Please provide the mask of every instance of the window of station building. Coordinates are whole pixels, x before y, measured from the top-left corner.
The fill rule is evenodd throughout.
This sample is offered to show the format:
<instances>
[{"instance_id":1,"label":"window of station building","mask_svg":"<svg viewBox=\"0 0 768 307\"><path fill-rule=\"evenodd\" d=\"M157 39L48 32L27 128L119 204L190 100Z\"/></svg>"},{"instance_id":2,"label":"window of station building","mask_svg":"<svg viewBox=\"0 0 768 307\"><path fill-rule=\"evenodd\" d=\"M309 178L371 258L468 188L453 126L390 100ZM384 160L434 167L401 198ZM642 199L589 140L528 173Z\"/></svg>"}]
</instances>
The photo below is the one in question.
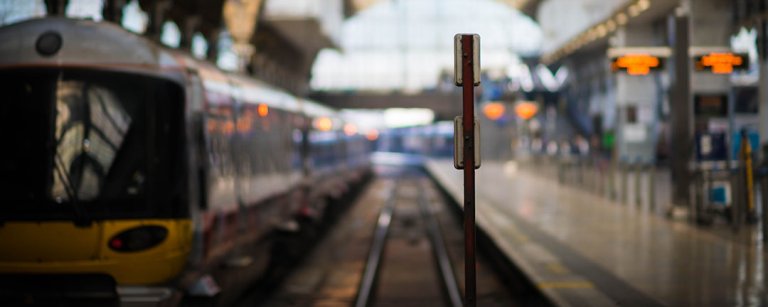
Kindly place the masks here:
<instances>
[{"instance_id":1,"label":"window of station building","mask_svg":"<svg viewBox=\"0 0 768 307\"><path fill-rule=\"evenodd\" d=\"M638 110L637 106L633 105L628 105L626 108L626 122L629 124L634 124L638 122Z\"/></svg>"},{"instance_id":2,"label":"window of station building","mask_svg":"<svg viewBox=\"0 0 768 307\"><path fill-rule=\"evenodd\" d=\"M96 21L101 21L103 16L102 15L102 9L104 4L102 0L70 0L66 8L66 15L70 17L81 18L85 18L92 19Z\"/></svg>"},{"instance_id":3,"label":"window of station building","mask_svg":"<svg viewBox=\"0 0 768 307\"><path fill-rule=\"evenodd\" d=\"M46 7L42 0L4 0L0 2L0 26L9 24L36 17L40 17L45 15Z\"/></svg>"},{"instance_id":4,"label":"window of station building","mask_svg":"<svg viewBox=\"0 0 768 307\"><path fill-rule=\"evenodd\" d=\"M728 96L724 94L696 94L694 97L694 114L697 116L720 117L728 117Z\"/></svg>"},{"instance_id":5,"label":"window of station building","mask_svg":"<svg viewBox=\"0 0 768 307\"><path fill-rule=\"evenodd\" d=\"M758 89L755 87L737 87L733 89L734 93L734 113L739 114L758 114L759 110Z\"/></svg>"},{"instance_id":6,"label":"window of station building","mask_svg":"<svg viewBox=\"0 0 768 307\"><path fill-rule=\"evenodd\" d=\"M191 49L193 56L199 59L203 59L207 56L209 46L205 38L201 33L198 32L193 35L192 40L192 44Z\"/></svg>"},{"instance_id":7,"label":"window of station building","mask_svg":"<svg viewBox=\"0 0 768 307\"><path fill-rule=\"evenodd\" d=\"M147 27L149 18L147 13L141 10L138 0L131 0L123 9L123 18L121 24L124 28L130 31L141 34L145 32Z\"/></svg>"},{"instance_id":8,"label":"window of station building","mask_svg":"<svg viewBox=\"0 0 768 307\"><path fill-rule=\"evenodd\" d=\"M161 42L165 45L170 47L177 48L180 46L181 34L179 27L174 23L167 20L163 25L161 35Z\"/></svg>"}]
</instances>

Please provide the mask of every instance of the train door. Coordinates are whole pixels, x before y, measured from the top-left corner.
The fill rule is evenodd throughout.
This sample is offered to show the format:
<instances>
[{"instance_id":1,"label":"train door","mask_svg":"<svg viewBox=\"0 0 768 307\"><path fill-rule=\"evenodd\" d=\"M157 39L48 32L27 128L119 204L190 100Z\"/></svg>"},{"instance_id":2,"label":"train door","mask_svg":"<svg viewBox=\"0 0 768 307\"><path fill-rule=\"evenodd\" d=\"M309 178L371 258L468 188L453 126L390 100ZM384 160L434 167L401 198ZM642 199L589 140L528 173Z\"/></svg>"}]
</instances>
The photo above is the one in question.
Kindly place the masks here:
<instances>
[{"instance_id":1,"label":"train door","mask_svg":"<svg viewBox=\"0 0 768 307\"><path fill-rule=\"evenodd\" d=\"M201 212L207 209L209 190L209 175L208 160L206 118L204 107L205 100L202 82L197 71L190 69L187 75L187 109L189 121L188 138L190 142L189 151L191 175L189 185L191 187L189 191L190 207L194 228L194 238L193 249L190 255L190 260L193 265L200 265L204 259L203 225Z\"/></svg>"}]
</instances>

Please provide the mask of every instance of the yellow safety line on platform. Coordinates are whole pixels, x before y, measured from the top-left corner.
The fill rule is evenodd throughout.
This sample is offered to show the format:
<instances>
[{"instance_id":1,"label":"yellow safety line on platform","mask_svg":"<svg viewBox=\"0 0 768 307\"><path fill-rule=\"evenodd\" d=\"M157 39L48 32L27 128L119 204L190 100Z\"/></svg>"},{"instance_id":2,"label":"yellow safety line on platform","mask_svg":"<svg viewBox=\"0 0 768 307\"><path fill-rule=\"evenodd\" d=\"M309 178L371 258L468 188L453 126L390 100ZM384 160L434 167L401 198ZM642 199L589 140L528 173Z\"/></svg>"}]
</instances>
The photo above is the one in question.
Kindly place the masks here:
<instances>
[{"instance_id":1,"label":"yellow safety line on platform","mask_svg":"<svg viewBox=\"0 0 768 307\"><path fill-rule=\"evenodd\" d=\"M541 289L579 289L594 288L594 286L591 282L587 281L556 281L552 282L543 282L537 283L537 287Z\"/></svg>"},{"instance_id":2,"label":"yellow safety line on platform","mask_svg":"<svg viewBox=\"0 0 768 307\"><path fill-rule=\"evenodd\" d=\"M566 274L571 272L564 266L560 263L558 262L554 262L552 263L548 263L546 266L549 271L553 273L560 274Z\"/></svg>"}]
</instances>

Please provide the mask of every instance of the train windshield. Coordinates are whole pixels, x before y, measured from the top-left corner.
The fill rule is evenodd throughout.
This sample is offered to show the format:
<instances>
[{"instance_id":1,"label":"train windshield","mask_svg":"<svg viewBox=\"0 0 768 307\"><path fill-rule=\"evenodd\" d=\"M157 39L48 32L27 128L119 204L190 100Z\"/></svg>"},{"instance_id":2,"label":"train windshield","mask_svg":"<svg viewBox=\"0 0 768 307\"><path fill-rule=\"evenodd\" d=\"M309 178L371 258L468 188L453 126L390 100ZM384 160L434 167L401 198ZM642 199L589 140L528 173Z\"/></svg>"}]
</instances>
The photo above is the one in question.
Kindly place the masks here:
<instances>
[{"instance_id":1,"label":"train windshield","mask_svg":"<svg viewBox=\"0 0 768 307\"><path fill-rule=\"evenodd\" d=\"M182 210L180 177L183 173L181 142L182 97L180 87L171 82L139 75L85 70L27 69L0 71L0 127L3 132L0 156L0 218L31 217L69 218L75 213L92 218L114 218L147 215L157 216L159 210L171 216Z\"/></svg>"}]
</instances>

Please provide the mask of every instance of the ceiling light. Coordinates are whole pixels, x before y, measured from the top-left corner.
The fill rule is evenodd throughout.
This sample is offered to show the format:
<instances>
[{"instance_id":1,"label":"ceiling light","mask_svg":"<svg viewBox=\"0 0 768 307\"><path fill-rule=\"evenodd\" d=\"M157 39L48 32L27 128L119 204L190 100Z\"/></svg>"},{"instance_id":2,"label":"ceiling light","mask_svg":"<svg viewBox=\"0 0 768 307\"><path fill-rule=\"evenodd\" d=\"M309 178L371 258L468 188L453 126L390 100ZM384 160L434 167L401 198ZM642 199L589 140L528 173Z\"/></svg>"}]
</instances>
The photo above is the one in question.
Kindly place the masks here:
<instances>
[{"instance_id":1,"label":"ceiling light","mask_svg":"<svg viewBox=\"0 0 768 307\"><path fill-rule=\"evenodd\" d=\"M627 15L624 13L618 13L615 18L618 25L624 25L627 23L628 19Z\"/></svg>"}]
</instances>

